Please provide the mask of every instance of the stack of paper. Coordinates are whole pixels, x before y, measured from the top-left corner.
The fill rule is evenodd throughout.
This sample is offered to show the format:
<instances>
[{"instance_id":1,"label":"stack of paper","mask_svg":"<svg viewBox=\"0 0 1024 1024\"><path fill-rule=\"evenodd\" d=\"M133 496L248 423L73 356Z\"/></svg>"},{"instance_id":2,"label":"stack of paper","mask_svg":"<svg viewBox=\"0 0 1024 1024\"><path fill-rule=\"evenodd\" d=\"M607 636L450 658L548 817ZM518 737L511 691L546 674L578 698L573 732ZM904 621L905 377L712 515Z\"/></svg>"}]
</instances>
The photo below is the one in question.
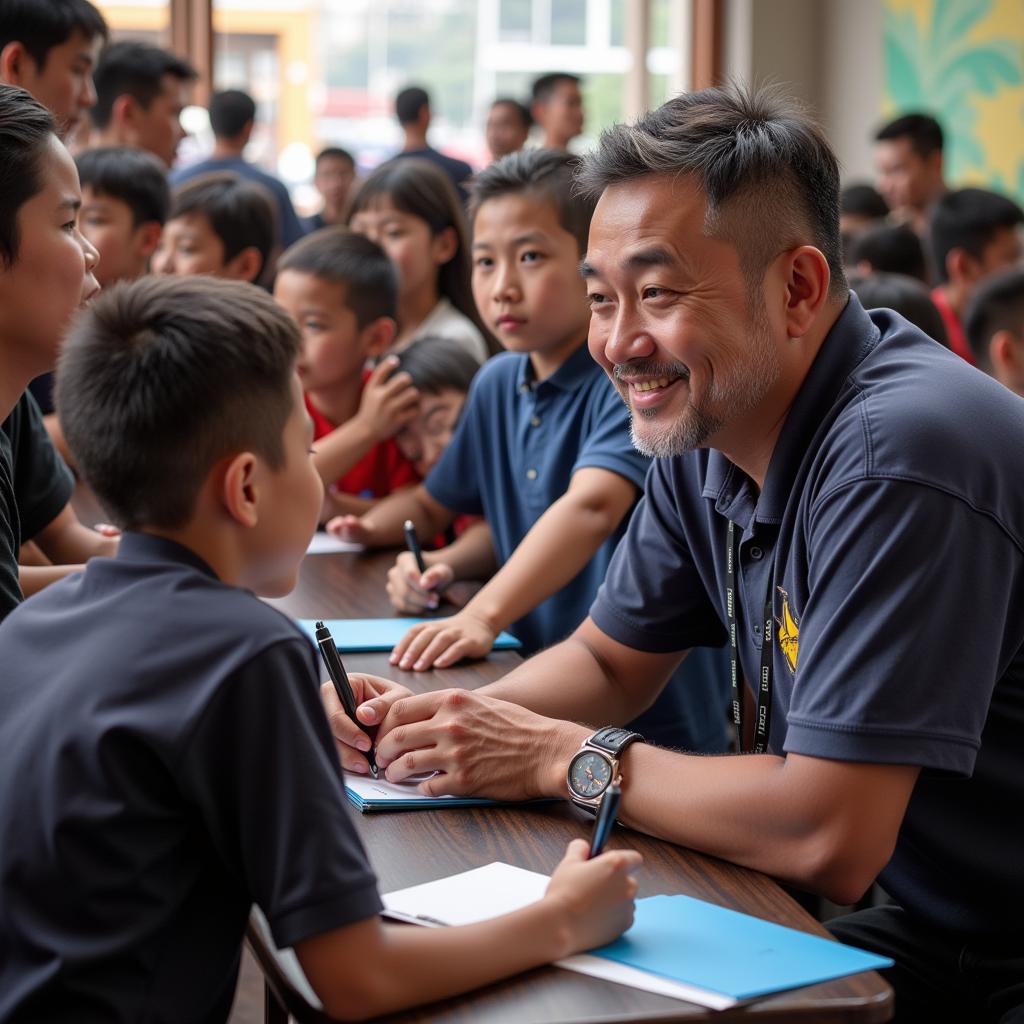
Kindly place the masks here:
<instances>
[{"instance_id":1,"label":"stack of paper","mask_svg":"<svg viewBox=\"0 0 1024 1024\"><path fill-rule=\"evenodd\" d=\"M720 1010L760 996L893 965L889 959L686 896L661 895L637 901L634 925L623 937L608 946L557 962L560 967ZM430 926L468 924L513 911L542 898L549 877L497 862L481 868L384 895L385 914L399 919Z\"/></svg>"},{"instance_id":2,"label":"stack of paper","mask_svg":"<svg viewBox=\"0 0 1024 1024\"><path fill-rule=\"evenodd\" d=\"M351 803L362 813L376 811L426 809L442 807L459 807L492 804L491 800L480 798L466 798L451 796L432 797L421 794L414 783L393 784L383 778L375 779L347 773L345 779L346 794Z\"/></svg>"}]
</instances>

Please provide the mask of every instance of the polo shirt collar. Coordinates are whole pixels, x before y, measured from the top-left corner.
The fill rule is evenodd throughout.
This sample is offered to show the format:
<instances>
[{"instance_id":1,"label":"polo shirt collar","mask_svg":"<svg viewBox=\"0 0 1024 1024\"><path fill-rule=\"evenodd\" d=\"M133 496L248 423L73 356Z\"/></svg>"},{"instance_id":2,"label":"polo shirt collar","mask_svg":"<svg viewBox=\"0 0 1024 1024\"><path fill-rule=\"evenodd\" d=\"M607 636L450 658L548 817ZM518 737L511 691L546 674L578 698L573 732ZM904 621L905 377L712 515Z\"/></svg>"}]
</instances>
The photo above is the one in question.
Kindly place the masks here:
<instances>
[{"instance_id":1,"label":"polo shirt collar","mask_svg":"<svg viewBox=\"0 0 1024 1024\"><path fill-rule=\"evenodd\" d=\"M136 532L125 532L120 539L116 558L134 562L173 562L186 564L211 577L217 578L216 574L206 561L189 548L172 540L151 534Z\"/></svg>"},{"instance_id":2,"label":"polo shirt collar","mask_svg":"<svg viewBox=\"0 0 1024 1024\"><path fill-rule=\"evenodd\" d=\"M771 458L763 489L759 496L753 482L718 450L710 450L703 495L716 501L716 511L746 528L753 516L760 522L780 524L790 496L793 482L812 440L852 373L879 340L880 332L864 310L855 294L851 292L847 304L825 339L789 411Z\"/></svg>"},{"instance_id":3,"label":"polo shirt collar","mask_svg":"<svg viewBox=\"0 0 1024 1024\"><path fill-rule=\"evenodd\" d=\"M563 391L572 392L589 380L596 365L590 355L585 337L579 346L551 376L540 382L536 382L532 364L528 355L522 359L517 376L517 390L524 391L534 388L543 388L551 386Z\"/></svg>"}]
</instances>

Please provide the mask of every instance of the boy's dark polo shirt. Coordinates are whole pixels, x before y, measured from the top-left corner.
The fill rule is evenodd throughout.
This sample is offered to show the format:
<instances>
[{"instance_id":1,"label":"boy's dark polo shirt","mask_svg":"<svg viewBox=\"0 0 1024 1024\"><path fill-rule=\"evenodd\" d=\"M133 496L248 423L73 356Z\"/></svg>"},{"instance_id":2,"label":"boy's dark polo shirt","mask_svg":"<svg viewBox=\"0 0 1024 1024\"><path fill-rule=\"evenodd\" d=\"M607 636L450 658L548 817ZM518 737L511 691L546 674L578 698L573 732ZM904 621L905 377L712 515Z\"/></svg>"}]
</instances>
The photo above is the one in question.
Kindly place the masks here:
<instances>
[{"instance_id":1,"label":"boy's dark polo shirt","mask_svg":"<svg viewBox=\"0 0 1024 1024\"><path fill-rule=\"evenodd\" d=\"M320 701L313 649L287 618L246 591L221 584L203 562L181 546L152 536L126 534L116 558L91 560L85 573L53 585L15 610L0 628L0 967L0 1019L23 1021L225 1021L234 991L240 942L251 902L262 907L281 946L373 916L380 910L375 881L346 809L340 767Z\"/></svg>"},{"instance_id":2,"label":"boy's dark polo shirt","mask_svg":"<svg viewBox=\"0 0 1024 1024\"><path fill-rule=\"evenodd\" d=\"M1024 902L1024 402L886 309L866 314L853 296L826 340L787 418L759 496L750 480L718 452L704 450L655 463L642 500L591 612L599 627L615 639L640 650L667 651L719 638L723 635L726 538L729 517L742 529L739 569L738 638L743 676L757 679L762 608L774 563L774 694L770 738L772 750L840 760L922 765L894 853L879 882L907 911L931 925L972 933L1020 931Z\"/></svg>"},{"instance_id":3,"label":"boy's dark polo shirt","mask_svg":"<svg viewBox=\"0 0 1024 1024\"><path fill-rule=\"evenodd\" d=\"M27 390L0 426L0 620L22 601L17 571L17 554L21 543L32 539L61 512L70 499L73 488L73 477L49 438L36 401Z\"/></svg>"}]
</instances>

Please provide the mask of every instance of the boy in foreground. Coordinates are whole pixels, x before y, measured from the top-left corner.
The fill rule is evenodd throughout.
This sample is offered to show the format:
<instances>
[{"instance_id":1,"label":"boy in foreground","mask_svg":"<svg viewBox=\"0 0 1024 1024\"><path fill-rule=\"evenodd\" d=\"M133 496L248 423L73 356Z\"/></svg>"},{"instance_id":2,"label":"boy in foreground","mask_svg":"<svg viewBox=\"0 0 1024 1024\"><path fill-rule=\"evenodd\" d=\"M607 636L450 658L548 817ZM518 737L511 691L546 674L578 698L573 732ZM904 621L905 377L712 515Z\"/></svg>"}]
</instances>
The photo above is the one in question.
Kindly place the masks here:
<instances>
[{"instance_id":1,"label":"boy in foreground","mask_svg":"<svg viewBox=\"0 0 1024 1024\"><path fill-rule=\"evenodd\" d=\"M293 622L257 598L290 591L320 510L322 486L309 456L310 426L294 367L299 347L297 329L268 296L237 282L146 278L105 295L78 325L60 361L58 405L82 474L124 533L117 558L100 560L19 608L0 629L0 854L0 1018L6 1022L105 1019L226 1020L236 980L240 944L251 903L261 906L278 946L292 946L327 1014L348 1019L368 1017L451 995L615 938L630 922L638 854L615 851L586 862L586 844L574 842L541 901L515 914L465 928L413 929L381 924L375 880L346 810L341 771L320 702L314 651Z\"/></svg>"}]
</instances>

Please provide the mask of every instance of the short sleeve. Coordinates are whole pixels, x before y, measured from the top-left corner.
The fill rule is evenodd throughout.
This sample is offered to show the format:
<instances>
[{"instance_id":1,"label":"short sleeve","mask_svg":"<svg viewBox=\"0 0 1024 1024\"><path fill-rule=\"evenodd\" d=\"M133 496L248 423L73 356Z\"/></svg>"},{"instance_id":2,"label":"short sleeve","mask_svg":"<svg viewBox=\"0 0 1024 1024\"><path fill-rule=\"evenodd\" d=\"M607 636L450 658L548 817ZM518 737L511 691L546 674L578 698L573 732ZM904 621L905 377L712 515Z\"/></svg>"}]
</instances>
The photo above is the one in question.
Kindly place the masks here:
<instances>
[{"instance_id":1,"label":"short sleeve","mask_svg":"<svg viewBox=\"0 0 1024 1024\"><path fill-rule=\"evenodd\" d=\"M448 509L462 515L485 515L480 487L479 446L488 444L489 440L481 411L485 395L478 383L482 374L478 374L471 387L464 413L447 447L424 481L424 485L433 499Z\"/></svg>"},{"instance_id":2,"label":"short sleeve","mask_svg":"<svg viewBox=\"0 0 1024 1024\"><path fill-rule=\"evenodd\" d=\"M696 646L719 646L726 638L724 627L696 568L676 501L668 460L655 460L648 475L644 495L630 520L625 536L617 547L605 579L589 612L596 625L612 639L638 650L659 653L681 651Z\"/></svg>"},{"instance_id":3,"label":"short sleeve","mask_svg":"<svg viewBox=\"0 0 1024 1024\"><path fill-rule=\"evenodd\" d=\"M626 478L642 491L650 460L636 449L632 442L629 423L629 410L618 396L610 382L602 374L596 397L588 409L588 429L572 468L572 472L589 467L606 469Z\"/></svg>"},{"instance_id":4,"label":"short sleeve","mask_svg":"<svg viewBox=\"0 0 1024 1024\"><path fill-rule=\"evenodd\" d=\"M12 446L12 472L20 523L20 542L24 543L39 534L64 508L70 500L74 485L73 476L62 458L53 445L47 432L38 405L32 395L26 391L12 415L13 429L9 435Z\"/></svg>"},{"instance_id":5,"label":"short sleeve","mask_svg":"<svg viewBox=\"0 0 1024 1024\"><path fill-rule=\"evenodd\" d=\"M807 522L809 560L807 601L799 613L799 650L785 745L786 751L838 759L907 764L970 775L997 680L1005 673L1024 638L1024 570L1021 552L998 521L934 487L903 481L864 479L843 485L815 502Z\"/></svg>"},{"instance_id":6,"label":"short sleeve","mask_svg":"<svg viewBox=\"0 0 1024 1024\"><path fill-rule=\"evenodd\" d=\"M291 946L299 941L376 915L382 909L374 877L346 806L341 769L321 704L311 651L299 637L269 647L235 673L224 683L191 739L178 773L187 797L195 802L218 852L233 873L244 880L253 901L264 911L278 946Z\"/></svg>"}]
</instances>

